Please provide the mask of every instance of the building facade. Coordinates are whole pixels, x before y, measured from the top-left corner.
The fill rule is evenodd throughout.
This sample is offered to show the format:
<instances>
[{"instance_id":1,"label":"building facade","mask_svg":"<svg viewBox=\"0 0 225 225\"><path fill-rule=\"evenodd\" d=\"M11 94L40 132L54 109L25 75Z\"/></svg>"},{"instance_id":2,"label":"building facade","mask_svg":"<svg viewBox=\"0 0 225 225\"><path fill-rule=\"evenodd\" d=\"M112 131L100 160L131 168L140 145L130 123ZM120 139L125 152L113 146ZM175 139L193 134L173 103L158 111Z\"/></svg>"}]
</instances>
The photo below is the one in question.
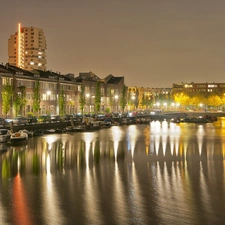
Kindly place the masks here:
<instances>
[{"instance_id":1,"label":"building facade","mask_svg":"<svg viewBox=\"0 0 225 225\"><path fill-rule=\"evenodd\" d=\"M10 64L29 71L36 69L45 71L47 67L47 48L46 39L43 30L39 28L33 27L21 27L21 24L18 24L18 29L13 36L12 34L8 40L8 63Z\"/></svg>"},{"instance_id":2,"label":"building facade","mask_svg":"<svg viewBox=\"0 0 225 225\"><path fill-rule=\"evenodd\" d=\"M98 81L100 85L101 101L100 111L103 112L108 112L106 111L115 112L119 112L121 111L120 102L121 93L124 86L124 77L116 77L111 74L106 77L102 79L101 79L96 75L92 72L88 72L84 73L79 73L79 76L75 78L76 81L82 83L85 87L86 107L85 105L84 112L87 113L94 113L95 111L95 107L94 109L95 103L96 85Z\"/></svg>"},{"instance_id":3,"label":"building facade","mask_svg":"<svg viewBox=\"0 0 225 225\"><path fill-rule=\"evenodd\" d=\"M225 83L214 83L216 82L208 83L209 82L203 83L196 83L193 82L189 83L185 83L177 84L173 84L173 89L172 87L173 93L177 93L181 92L190 94L203 93L225 93Z\"/></svg>"},{"instance_id":4,"label":"building facade","mask_svg":"<svg viewBox=\"0 0 225 225\"><path fill-rule=\"evenodd\" d=\"M3 95L0 95L0 106L2 110L0 112L0 117L4 117L13 118L19 115L26 116L29 114L34 114L34 92L37 82L39 83L40 105L39 111L35 114L41 115L45 114L58 115L60 114L60 103L59 99L63 94L64 102L63 104L64 108L64 114L74 114L81 113L80 100L81 85L85 86L85 95L86 101L84 109L84 113L96 113L95 106L96 85L98 81L100 85L101 100L100 105L100 111L105 113L109 108L109 111L120 112L120 103L119 105L121 91L124 85L124 77L115 77L110 75L103 79L101 79L92 72L86 73L82 73L76 78L73 73L64 75L50 71L35 70L31 71L25 70L9 64L4 65L0 65L0 92L2 93L4 86L8 80L12 87L13 93L9 110L6 114L3 109ZM15 109L15 102L16 96L21 95L21 87L25 87L26 101L25 105L18 114Z\"/></svg>"}]
</instances>

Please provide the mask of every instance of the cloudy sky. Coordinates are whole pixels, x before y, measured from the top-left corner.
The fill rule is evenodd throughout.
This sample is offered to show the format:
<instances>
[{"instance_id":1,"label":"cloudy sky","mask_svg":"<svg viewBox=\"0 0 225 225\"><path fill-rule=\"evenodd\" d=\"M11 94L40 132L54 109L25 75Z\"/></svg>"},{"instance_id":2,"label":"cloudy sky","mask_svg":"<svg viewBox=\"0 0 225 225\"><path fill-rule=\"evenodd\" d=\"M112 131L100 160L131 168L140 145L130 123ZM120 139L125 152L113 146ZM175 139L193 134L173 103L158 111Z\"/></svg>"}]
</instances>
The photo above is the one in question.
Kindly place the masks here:
<instances>
[{"instance_id":1,"label":"cloudy sky","mask_svg":"<svg viewBox=\"0 0 225 225\"><path fill-rule=\"evenodd\" d=\"M111 73L115 76L124 76L126 85L145 87L171 87L173 83L190 82L225 82L225 0L220 0L1 0L0 27L0 62L7 63L8 37L16 32L19 21L25 27L34 27L43 28L47 41L47 67L53 71L58 71L64 74L73 72L77 77L80 72L87 72L92 71L102 79Z\"/></svg>"}]
</instances>

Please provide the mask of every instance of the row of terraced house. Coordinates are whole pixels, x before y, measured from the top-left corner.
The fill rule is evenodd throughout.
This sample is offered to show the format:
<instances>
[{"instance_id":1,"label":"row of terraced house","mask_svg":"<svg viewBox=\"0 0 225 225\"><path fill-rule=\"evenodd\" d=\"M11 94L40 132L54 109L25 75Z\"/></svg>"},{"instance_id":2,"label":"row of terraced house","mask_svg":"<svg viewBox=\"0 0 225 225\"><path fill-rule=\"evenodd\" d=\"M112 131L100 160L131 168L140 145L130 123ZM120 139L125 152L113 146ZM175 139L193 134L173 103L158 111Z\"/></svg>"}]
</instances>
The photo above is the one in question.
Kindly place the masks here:
<instances>
[{"instance_id":1,"label":"row of terraced house","mask_svg":"<svg viewBox=\"0 0 225 225\"><path fill-rule=\"evenodd\" d=\"M46 114L50 114L59 115L59 96L62 89L64 91L65 101L65 114L74 114L81 113L79 98L82 84L85 88L85 100L84 113L95 113L95 105L96 83L100 82L101 100L100 112L121 112L123 111L120 104L121 93L125 83L124 76L117 77L110 74L104 78L100 78L92 72L81 73L76 77L72 74L63 75L59 73L50 71L34 70L30 71L22 69L13 65L7 64L6 65L0 64L0 88L1 94L3 85L9 80L13 88L14 95L18 94L20 90L19 87L24 86L26 87L26 105L20 114L25 116L34 112L33 107L33 99L35 83L38 80L40 84L40 94L41 98L39 115ZM155 88L128 86L127 91L127 104L124 111L143 109L147 109L151 107L157 107L156 105L160 95L162 99L167 99L171 97L172 93L185 91L194 92L203 91L207 92L220 91L225 91L225 83L195 83L191 83L173 84L172 88ZM14 108L13 99L12 100L10 109L7 115L4 115L3 110L0 111L0 117L16 117ZM144 105L142 100L147 98L152 100L155 104L154 105ZM2 110L2 101L3 103L2 95L0 95L0 105Z\"/></svg>"}]
</instances>

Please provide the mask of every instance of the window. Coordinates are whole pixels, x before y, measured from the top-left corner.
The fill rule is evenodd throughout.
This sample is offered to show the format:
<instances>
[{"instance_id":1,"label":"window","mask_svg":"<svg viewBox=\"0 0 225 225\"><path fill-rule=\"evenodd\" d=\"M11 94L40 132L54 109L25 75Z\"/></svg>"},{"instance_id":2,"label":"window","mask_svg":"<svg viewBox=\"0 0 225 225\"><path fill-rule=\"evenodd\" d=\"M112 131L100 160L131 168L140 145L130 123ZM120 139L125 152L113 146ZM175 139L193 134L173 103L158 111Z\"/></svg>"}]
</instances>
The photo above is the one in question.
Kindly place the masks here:
<instances>
[{"instance_id":1,"label":"window","mask_svg":"<svg viewBox=\"0 0 225 225\"><path fill-rule=\"evenodd\" d=\"M213 84L210 85L209 83L208 88L214 88L218 86Z\"/></svg>"}]
</instances>

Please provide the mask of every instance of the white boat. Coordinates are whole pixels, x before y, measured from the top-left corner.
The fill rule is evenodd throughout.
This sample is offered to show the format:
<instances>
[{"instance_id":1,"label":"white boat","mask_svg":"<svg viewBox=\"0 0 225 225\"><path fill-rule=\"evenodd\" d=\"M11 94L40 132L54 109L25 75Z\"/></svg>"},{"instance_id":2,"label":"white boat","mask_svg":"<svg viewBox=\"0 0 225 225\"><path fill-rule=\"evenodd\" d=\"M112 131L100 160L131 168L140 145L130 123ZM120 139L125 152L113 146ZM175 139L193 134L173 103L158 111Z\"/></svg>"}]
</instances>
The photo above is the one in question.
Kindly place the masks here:
<instances>
[{"instance_id":1,"label":"white boat","mask_svg":"<svg viewBox=\"0 0 225 225\"><path fill-rule=\"evenodd\" d=\"M4 142L8 142L10 139L11 134L10 130L6 129L0 129L0 143Z\"/></svg>"},{"instance_id":2,"label":"white boat","mask_svg":"<svg viewBox=\"0 0 225 225\"><path fill-rule=\"evenodd\" d=\"M28 140L28 134L22 130L19 131L11 134L10 139L11 143L18 143L23 142Z\"/></svg>"},{"instance_id":3,"label":"white boat","mask_svg":"<svg viewBox=\"0 0 225 225\"><path fill-rule=\"evenodd\" d=\"M23 129L22 131L28 134L28 137L32 137L34 134L34 132L32 131L28 131L30 130Z\"/></svg>"}]
</instances>

